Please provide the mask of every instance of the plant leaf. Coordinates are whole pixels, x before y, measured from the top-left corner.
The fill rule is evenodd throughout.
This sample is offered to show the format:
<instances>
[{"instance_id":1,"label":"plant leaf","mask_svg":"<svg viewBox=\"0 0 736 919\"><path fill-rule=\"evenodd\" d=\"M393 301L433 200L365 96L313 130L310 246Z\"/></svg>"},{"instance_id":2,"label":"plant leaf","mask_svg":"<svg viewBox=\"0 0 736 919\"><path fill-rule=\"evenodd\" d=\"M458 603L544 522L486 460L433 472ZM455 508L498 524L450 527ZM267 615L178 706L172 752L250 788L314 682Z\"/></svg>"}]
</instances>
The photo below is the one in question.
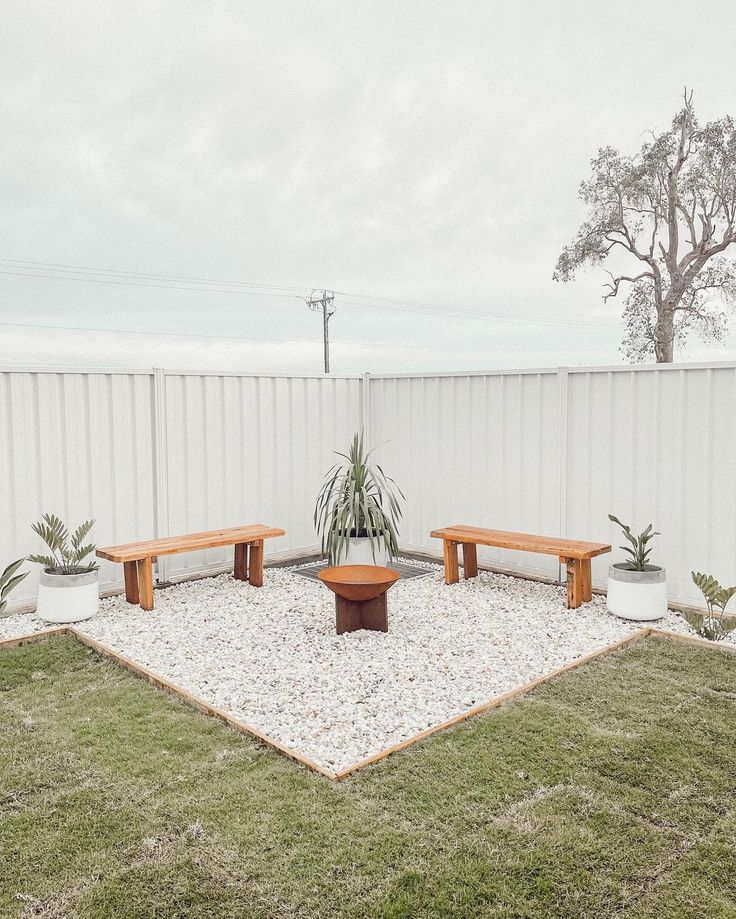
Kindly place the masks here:
<instances>
[{"instance_id":1,"label":"plant leaf","mask_svg":"<svg viewBox=\"0 0 736 919\"><path fill-rule=\"evenodd\" d=\"M29 572L25 572L11 578L4 584L0 590L0 599L3 599L17 586L28 576Z\"/></svg>"},{"instance_id":2,"label":"plant leaf","mask_svg":"<svg viewBox=\"0 0 736 919\"><path fill-rule=\"evenodd\" d=\"M4 586L13 576L20 567L26 560L25 558L21 558L7 566L0 577L0 588Z\"/></svg>"}]
</instances>

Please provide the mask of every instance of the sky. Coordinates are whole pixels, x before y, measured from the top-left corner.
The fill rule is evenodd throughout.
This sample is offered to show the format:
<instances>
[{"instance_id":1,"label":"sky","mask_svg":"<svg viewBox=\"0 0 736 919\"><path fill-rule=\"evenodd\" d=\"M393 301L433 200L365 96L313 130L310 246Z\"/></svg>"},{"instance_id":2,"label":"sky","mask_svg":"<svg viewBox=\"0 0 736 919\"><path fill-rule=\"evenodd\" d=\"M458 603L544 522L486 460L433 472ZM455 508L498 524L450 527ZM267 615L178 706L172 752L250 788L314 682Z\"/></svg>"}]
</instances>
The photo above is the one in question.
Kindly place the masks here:
<instances>
[{"instance_id":1,"label":"sky","mask_svg":"<svg viewBox=\"0 0 736 919\"><path fill-rule=\"evenodd\" d=\"M0 45L0 365L146 367L198 370L319 372L322 367L321 320L304 302L314 288L337 291L330 331L333 372L411 372L622 363L620 303L602 303L603 273L591 269L566 286L551 280L556 259L585 216L576 192L598 147L610 144L633 153L651 130L665 130L681 103L683 85L693 88L700 121L736 113L736 96L716 57L736 42L736 8L731 0L678 0L501 3L494 0L379 2L137 2L3 0ZM736 360L736 321L723 344L690 344L684 360Z\"/></svg>"}]
</instances>

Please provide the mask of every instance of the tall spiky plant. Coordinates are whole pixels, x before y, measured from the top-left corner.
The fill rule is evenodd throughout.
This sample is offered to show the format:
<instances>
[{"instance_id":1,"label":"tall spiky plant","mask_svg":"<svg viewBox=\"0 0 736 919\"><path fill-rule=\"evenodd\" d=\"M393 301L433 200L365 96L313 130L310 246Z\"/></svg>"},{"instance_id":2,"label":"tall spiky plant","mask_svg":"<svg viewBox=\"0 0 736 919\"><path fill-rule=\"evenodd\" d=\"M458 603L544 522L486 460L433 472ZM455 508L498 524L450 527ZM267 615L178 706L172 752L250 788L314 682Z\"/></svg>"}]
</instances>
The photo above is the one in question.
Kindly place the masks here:
<instances>
[{"instance_id":1,"label":"tall spiky plant","mask_svg":"<svg viewBox=\"0 0 736 919\"><path fill-rule=\"evenodd\" d=\"M38 534L51 551L52 555L29 555L28 560L42 565L47 572L58 574L77 574L91 572L98 568L96 563L81 564L95 549L95 545L91 543L85 544L84 541L94 524L95 520L89 520L82 524L71 534L57 515L44 514L40 521L32 525L32 529Z\"/></svg>"},{"instance_id":2,"label":"tall spiky plant","mask_svg":"<svg viewBox=\"0 0 736 919\"><path fill-rule=\"evenodd\" d=\"M362 536L369 538L373 559L382 545L391 557L398 555L398 527L402 512L400 502L404 495L394 480L386 475L379 464L371 465L369 459L374 451L365 449L363 432L355 433L348 454L334 451L345 460L334 465L327 474L316 501L314 523L322 541L322 551L327 553L331 564L337 564L347 551L351 536Z\"/></svg>"}]
</instances>

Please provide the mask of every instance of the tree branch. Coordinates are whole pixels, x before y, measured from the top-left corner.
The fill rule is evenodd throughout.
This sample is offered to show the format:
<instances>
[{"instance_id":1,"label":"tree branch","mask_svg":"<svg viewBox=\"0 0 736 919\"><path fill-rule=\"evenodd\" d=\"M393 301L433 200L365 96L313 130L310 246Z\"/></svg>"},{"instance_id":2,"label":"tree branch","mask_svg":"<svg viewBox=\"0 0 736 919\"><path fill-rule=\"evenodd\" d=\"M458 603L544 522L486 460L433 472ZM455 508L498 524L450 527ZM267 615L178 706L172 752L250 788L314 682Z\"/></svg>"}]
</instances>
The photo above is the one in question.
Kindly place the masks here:
<instances>
[{"instance_id":1,"label":"tree branch","mask_svg":"<svg viewBox=\"0 0 736 919\"><path fill-rule=\"evenodd\" d=\"M604 295L603 300L606 301L617 296L621 283L627 282L633 284L645 278L649 278L655 281L655 276L653 272L649 271L645 271L634 277L623 275L616 277L609 270L608 273L611 278L611 282L607 283L605 287L609 288L610 292Z\"/></svg>"}]
</instances>

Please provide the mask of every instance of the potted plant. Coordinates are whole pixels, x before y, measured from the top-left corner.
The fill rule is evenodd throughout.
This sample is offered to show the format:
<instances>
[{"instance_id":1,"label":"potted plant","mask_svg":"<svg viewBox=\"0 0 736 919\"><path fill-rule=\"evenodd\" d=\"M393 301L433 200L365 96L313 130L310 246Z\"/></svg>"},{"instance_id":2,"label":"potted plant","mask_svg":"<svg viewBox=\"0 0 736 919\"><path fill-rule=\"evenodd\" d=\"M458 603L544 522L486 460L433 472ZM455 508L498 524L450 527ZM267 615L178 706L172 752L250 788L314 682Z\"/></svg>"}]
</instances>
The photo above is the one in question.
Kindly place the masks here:
<instances>
[{"instance_id":1,"label":"potted plant","mask_svg":"<svg viewBox=\"0 0 736 919\"><path fill-rule=\"evenodd\" d=\"M33 530L40 536L50 551L52 555L30 555L27 560L43 565L38 591L37 614L43 620L53 623L63 623L79 621L89 618L97 612L99 601L98 567L95 562L84 562L95 549L94 544L84 542L94 524L94 520L89 520L82 524L71 534L59 518L54 515L45 514L42 520L32 525Z\"/></svg>"},{"instance_id":2,"label":"potted plant","mask_svg":"<svg viewBox=\"0 0 736 919\"><path fill-rule=\"evenodd\" d=\"M613 564L609 569L607 607L610 612L623 619L641 621L651 621L663 617L667 611L666 573L664 569L648 562L651 551L647 544L660 533L653 531L652 523L638 536L633 535L629 526L624 524L615 515L609 514L609 519L621 528L629 545L619 547L632 557L626 561Z\"/></svg>"},{"instance_id":3,"label":"potted plant","mask_svg":"<svg viewBox=\"0 0 736 919\"><path fill-rule=\"evenodd\" d=\"M0 616L4 615L7 607L7 596L27 576L29 572L25 572L21 574L16 574L21 565L27 560L25 558L21 558L12 563L5 569L0 577Z\"/></svg>"},{"instance_id":4,"label":"potted plant","mask_svg":"<svg viewBox=\"0 0 736 919\"><path fill-rule=\"evenodd\" d=\"M707 608L707 613L693 609L683 611L682 616L697 633L708 640L717 641L724 639L728 634L736 628L736 614L726 615L726 607L729 601L736 593L736 586L725 588L712 576L701 573L692 572L692 579L703 594Z\"/></svg>"},{"instance_id":5,"label":"potted plant","mask_svg":"<svg viewBox=\"0 0 736 919\"><path fill-rule=\"evenodd\" d=\"M385 566L390 558L398 555L398 524L401 517L400 499L405 497L394 480L387 476L379 465L370 465L369 460L373 450L365 450L362 432L354 434L349 453L345 454L334 451L345 460L334 465L327 474L316 501L314 522L322 541L322 551L327 553L331 564L371 564Z\"/></svg>"}]
</instances>

